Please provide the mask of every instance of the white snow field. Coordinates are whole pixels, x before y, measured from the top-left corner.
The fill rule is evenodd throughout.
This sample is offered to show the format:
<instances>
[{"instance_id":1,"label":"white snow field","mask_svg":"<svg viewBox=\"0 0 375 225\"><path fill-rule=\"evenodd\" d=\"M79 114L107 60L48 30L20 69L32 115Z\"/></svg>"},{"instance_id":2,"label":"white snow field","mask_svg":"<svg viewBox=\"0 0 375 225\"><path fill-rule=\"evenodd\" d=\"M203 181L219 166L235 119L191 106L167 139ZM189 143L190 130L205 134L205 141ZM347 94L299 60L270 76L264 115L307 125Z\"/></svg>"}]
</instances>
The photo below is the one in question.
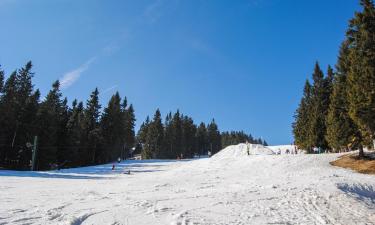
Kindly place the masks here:
<instances>
[{"instance_id":1,"label":"white snow field","mask_svg":"<svg viewBox=\"0 0 375 225\"><path fill-rule=\"evenodd\" d=\"M211 158L200 159L189 161L127 161L118 165L115 171L111 171L111 164L89 167L46 172L26 172L0 171L0 224L59 224L78 225L82 224L137 225L152 225L165 224L169 225L212 224L222 225L231 224L340 224L344 225L359 224L375 224L375 176L360 174L344 169L331 166L329 162L337 158L340 154L304 155L275 155L260 146L252 151L255 155L248 156L244 144L226 149ZM130 176L123 173L130 170Z\"/></svg>"}]
</instances>

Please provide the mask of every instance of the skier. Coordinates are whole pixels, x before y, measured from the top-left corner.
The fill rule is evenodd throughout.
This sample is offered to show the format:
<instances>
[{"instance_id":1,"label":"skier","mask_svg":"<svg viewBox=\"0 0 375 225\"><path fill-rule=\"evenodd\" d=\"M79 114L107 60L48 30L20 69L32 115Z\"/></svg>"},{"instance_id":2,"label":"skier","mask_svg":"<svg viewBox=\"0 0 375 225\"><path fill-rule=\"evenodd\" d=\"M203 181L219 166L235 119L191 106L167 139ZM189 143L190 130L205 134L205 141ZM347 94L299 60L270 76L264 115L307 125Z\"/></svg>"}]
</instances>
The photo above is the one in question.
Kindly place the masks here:
<instances>
[{"instance_id":1,"label":"skier","mask_svg":"<svg viewBox=\"0 0 375 225\"><path fill-rule=\"evenodd\" d=\"M112 170L115 170L115 164L112 165Z\"/></svg>"},{"instance_id":2,"label":"skier","mask_svg":"<svg viewBox=\"0 0 375 225\"><path fill-rule=\"evenodd\" d=\"M121 162L121 158L119 157L118 156L117 162L120 163Z\"/></svg>"}]
</instances>

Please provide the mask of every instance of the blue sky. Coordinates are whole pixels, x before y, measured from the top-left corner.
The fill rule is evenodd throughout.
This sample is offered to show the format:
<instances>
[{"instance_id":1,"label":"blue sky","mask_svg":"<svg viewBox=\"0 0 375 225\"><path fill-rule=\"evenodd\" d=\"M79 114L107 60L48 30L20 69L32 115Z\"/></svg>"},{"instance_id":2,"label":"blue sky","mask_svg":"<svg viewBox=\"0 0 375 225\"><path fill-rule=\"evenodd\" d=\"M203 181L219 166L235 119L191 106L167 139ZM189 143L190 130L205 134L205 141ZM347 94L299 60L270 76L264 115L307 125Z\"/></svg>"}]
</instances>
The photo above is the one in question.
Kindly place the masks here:
<instances>
[{"instance_id":1,"label":"blue sky","mask_svg":"<svg viewBox=\"0 0 375 225\"><path fill-rule=\"evenodd\" d=\"M86 100L96 86L101 90L101 102L104 107L111 95L117 90L135 106L138 127L147 115L152 115L158 107L164 114L178 109L193 117L196 122L208 122L214 117L221 130L243 130L256 136L265 138L270 144L288 144L293 140L291 130L293 115L302 94L304 81L311 76L316 59L326 71L327 64L335 64L339 46L344 37L348 21L359 7L358 0L317 0L313 1L271 0L136 0L0 0L0 63L7 74L23 65L29 60L33 60L35 76L34 83L45 96L54 80L61 79L64 93L70 99Z\"/></svg>"}]
</instances>

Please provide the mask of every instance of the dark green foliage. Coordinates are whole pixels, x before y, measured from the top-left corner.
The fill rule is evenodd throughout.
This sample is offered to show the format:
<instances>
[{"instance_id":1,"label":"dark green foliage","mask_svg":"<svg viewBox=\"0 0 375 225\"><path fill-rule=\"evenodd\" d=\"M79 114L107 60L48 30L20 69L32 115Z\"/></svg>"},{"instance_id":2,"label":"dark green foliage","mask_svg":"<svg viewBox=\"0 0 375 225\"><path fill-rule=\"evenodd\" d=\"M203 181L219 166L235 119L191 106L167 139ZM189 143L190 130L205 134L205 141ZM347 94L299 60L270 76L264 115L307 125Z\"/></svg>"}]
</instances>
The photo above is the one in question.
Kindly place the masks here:
<instances>
[{"instance_id":1,"label":"dark green foliage","mask_svg":"<svg viewBox=\"0 0 375 225\"><path fill-rule=\"evenodd\" d=\"M123 147L123 134L124 136L123 127L123 119L122 108L120 103L121 99L118 92L112 96L108 104L107 108L104 109L104 111L101 122L101 130L103 141L101 156L100 158L106 162L115 160L122 155Z\"/></svg>"},{"instance_id":2,"label":"dark green foliage","mask_svg":"<svg viewBox=\"0 0 375 225\"><path fill-rule=\"evenodd\" d=\"M350 146L350 148L355 148L359 146L353 146L352 142L358 134L358 130L354 123L349 115L349 106L347 94L347 86L348 58L348 42L344 41L341 47L337 65L336 64L337 70L335 76L332 95L331 96L329 110L327 118L327 132L326 139L330 147L335 151L340 151L343 149L348 150Z\"/></svg>"},{"instance_id":3,"label":"dark green foliage","mask_svg":"<svg viewBox=\"0 0 375 225\"><path fill-rule=\"evenodd\" d=\"M162 123L161 114L158 108L156 111L153 119L149 125L142 155L144 156L142 157L146 159L157 158L161 158L162 154L163 140L164 132L164 128Z\"/></svg>"},{"instance_id":4,"label":"dark green foliage","mask_svg":"<svg viewBox=\"0 0 375 225\"><path fill-rule=\"evenodd\" d=\"M101 106L99 103L99 92L97 88L91 93L90 98L86 103L86 107L84 110L84 114L83 127L84 133L83 140L86 148L87 154L85 158L85 164L89 165L97 163L97 154L99 150L99 146L102 141L101 131L99 123L100 112Z\"/></svg>"},{"instance_id":5,"label":"dark green foliage","mask_svg":"<svg viewBox=\"0 0 375 225\"><path fill-rule=\"evenodd\" d=\"M295 121L293 124L293 131L295 139L295 144L301 148L311 151L313 147L320 147L324 149L328 149L328 144L326 140L326 129L328 109L330 102L330 98L333 86L333 80L334 74L332 68L328 67L327 77L325 77L317 62L312 76L313 82L312 86L308 80L307 80L305 84L303 96L295 115Z\"/></svg>"},{"instance_id":6,"label":"dark green foliage","mask_svg":"<svg viewBox=\"0 0 375 225\"><path fill-rule=\"evenodd\" d=\"M187 158L191 158L197 155L204 155L210 152L214 154L221 150L223 146L248 142L252 143L267 144L266 142L260 139L253 139L252 135L247 135L242 132L225 132L221 134L215 121L213 120L207 127L203 122L197 127L192 118L182 114L178 111L172 115L170 111L165 118L164 127L161 118L160 112L158 109L152 121L147 117L146 121L142 124L137 136L138 145L142 150L142 158L147 159L153 158L166 159Z\"/></svg>"},{"instance_id":7,"label":"dark green foliage","mask_svg":"<svg viewBox=\"0 0 375 225\"><path fill-rule=\"evenodd\" d=\"M349 113L350 116L358 127L362 135L361 142L365 145L369 145L375 137L375 53L375 9L373 1L367 0L361 0L361 4L363 8L362 12L357 12L349 24L349 28L347 32L347 40L349 44L349 50L348 83L348 91ZM363 151L359 153L363 156Z\"/></svg>"},{"instance_id":8,"label":"dark green foliage","mask_svg":"<svg viewBox=\"0 0 375 225\"><path fill-rule=\"evenodd\" d=\"M325 139L326 131L326 118L328 110L329 102L331 81L331 77L324 78L324 75L320 68L318 63L316 63L314 71L312 78L313 78L313 82L311 99L310 112L310 129L311 129L309 134L312 146L320 147L326 150L327 144Z\"/></svg>"},{"instance_id":9,"label":"dark green foliage","mask_svg":"<svg viewBox=\"0 0 375 225\"><path fill-rule=\"evenodd\" d=\"M266 141L264 140L258 139L254 139L249 133L249 135L245 133L242 131L236 132L238 131L234 131L230 132L222 132L221 135L221 142L222 148L224 148L231 145L235 145L248 142L248 143L257 144L268 145Z\"/></svg>"},{"instance_id":10,"label":"dark green foliage","mask_svg":"<svg viewBox=\"0 0 375 225\"><path fill-rule=\"evenodd\" d=\"M131 149L134 145L135 141L135 133L134 129L136 120L134 112L133 105L128 106L127 108L127 101L125 97L123 104L122 104L123 124L123 129L124 134L123 135L124 151L122 155L122 158L126 158L128 156Z\"/></svg>"},{"instance_id":11,"label":"dark green foliage","mask_svg":"<svg viewBox=\"0 0 375 225\"><path fill-rule=\"evenodd\" d=\"M208 140L208 135L206 127L206 125L202 122L197 129L196 134L196 145L197 145L196 149L199 154L204 155L202 154L207 154L209 150L208 145L209 147Z\"/></svg>"},{"instance_id":12,"label":"dark green foliage","mask_svg":"<svg viewBox=\"0 0 375 225\"><path fill-rule=\"evenodd\" d=\"M57 80L52 86L52 90L48 94L45 100L41 104L37 116L38 131L36 133L39 138L38 144L37 165L38 170L46 170L51 168L51 165L57 163L58 145L59 140L58 135L61 129L60 122L60 115L62 111L62 107L63 103L61 99L60 84Z\"/></svg>"},{"instance_id":13,"label":"dark green foliage","mask_svg":"<svg viewBox=\"0 0 375 225\"><path fill-rule=\"evenodd\" d=\"M92 92L85 105L81 102L74 100L71 107L68 106L68 100L62 96L59 81L54 82L51 89L43 101L39 101L40 95L39 89L34 92L32 82L33 74L31 70L33 65L29 61L22 69L13 72L4 82L4 72L0 70L0 127L0 166L9 168L22 169L30 169L30 163L32 152L30 147L35 137L38 137L36 160L36 170L44 170L91 165L110 162L120 158L128 157L129 153L136 154L141 153L143 158L158 158L165 159L190 158L210 152L214 154L222 148L222 137L214 119L207 126L202 122L198 128L192 118L179 112L167 114L164 125L159 109L156 111L152 121L147 117L146 121L142 124L136 139L134 129L136 120L133 105L128 103L126 98L121 99L119 92L112 96L106 108L101 112L101 106L99 102L99 92L97 88ZM259 139L255 140L249 135L245 135L241 132L232 132L233 136L227 137L224 142L235 144L247 141L255 143L266 143Z\"/></svg>"},{"instance_id":14,"label":"dark green foliage","mask_svg":"<svg viewBox=\"0 0 375 225\"><path fill-rule=\"evenodd\" d=\"M375 16L375 9L373 1L369 0L361 0L360 2L363 7L363 11L355 13L354 18L350 20L348 29L346 33L346 38L341 47L336 67L337 71L335 74L331 68L328 69L327 77L325 79L317 66L313 76L314 83L310 90L309 96L306 89L296 114L293 129L296 143L299 147L310 150L312 146L316 146L325 148L329 147L336 151L360 148L359 156L363 156L363 145L371 147L375 136Z\"/></svg>"},{"instance_id":15,"label":"dark green foliage","mask_svg":"<svg viewBox=\"0 0 375 225\"><path fill-rule=\"evenodd\" d=\"M210 124L209 123L207 127L208 139L209 149L212 155L216 153L222 149L221 142L221 137L220 132L216 123L214 119L213 119Z\"/></svg>"},{"instance_id":16,"label":"dark green foliage","mask_svg":"<svg viewBox=\"0 0 375 225\"><path fill-rule=\"evenodd\" d=\"M0 109L1 116L0 121L0 144L1 148L0 153L0 160L11 167L26 168L31 158L31 153L30 149L26 147L26 143L32 141L35 130L33 122L35 119L38 108L39 99L40 95L39 91L33 92L33 86L31 81L34 74L31 72L32 66L31 62L28 62L24 67L19 70L12 73L3 85L4 74L2 70L0 73L0 84L1 88Z\"/></svg>"}]
</instances>

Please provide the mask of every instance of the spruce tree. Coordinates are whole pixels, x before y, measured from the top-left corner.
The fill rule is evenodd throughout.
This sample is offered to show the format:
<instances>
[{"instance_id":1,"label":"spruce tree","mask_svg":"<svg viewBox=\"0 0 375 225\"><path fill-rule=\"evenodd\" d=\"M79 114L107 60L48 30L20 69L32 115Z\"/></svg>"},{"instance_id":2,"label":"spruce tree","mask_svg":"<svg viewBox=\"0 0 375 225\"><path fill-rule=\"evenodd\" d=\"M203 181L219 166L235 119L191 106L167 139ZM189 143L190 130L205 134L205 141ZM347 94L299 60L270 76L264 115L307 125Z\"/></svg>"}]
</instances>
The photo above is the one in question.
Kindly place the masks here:
<instances>
[{"instance_id":1,"label":"spruce tree","mask_svg":"<svg viewBox=\"0 0 375 225\"><path fill-rule=\"evenodd\" d=\"M180 157L182 153L182 147L183 149L182 142L182 121L180 113L178 109L177 112L173 115L171 123L172 123L172 145L173 149L174 157Z\"/></svg>"},{"instance_id":2,"label":"spruce tree","mask_svg":"<svg viewBox=\"0 0 375 225\"><path fill-rule=\"evenodd\" d=\"M46 170L51 168L51 165L57 163L57 155L59 138L60 120L60 116L61 108L63 103L61 99L60 85L59 81L53 82L52 89L48 94L45 99L41 104L39 108L37 116L38 132L38 143L37 166L38 170Z\"/></svg>"},{"instance_id":3,"label":"spruce tree","mask_svg":"<svg viewBox=\"0 0 375 225\"><path fill-rule=\"evenodd\" d=\"M197 151L198 151L200 155L207 154L208 148L208 135L207 131L206 126L202 121L197 129L196 135L197 143Z\"/></svg>"},{"instance_id":4,"label":"spruce tree","mask_svg":"<svg viewBox=\"0 0 375 225\"><path fill-rule=\"evenodd\" d=\"M143 156L147 159L156 158L160 158L162 152L163 142L164 128L162 123L161 114L159 110L160 109L157 109L154 115L153 119L148 128L148 129L144 150Z\"/></svg>"},{"instance_id":5,"label":"spruce tree","mask_svg":"<svg viewBox=\"0 0 375 225\"><path fill-rule=\"evenodd\" d=\"M182 124L183 132L182 130L183 138L183 148L182 153L184 158L192 158L195 152L196 141L195 134L197 129L192 118L187 116L184 116L182 120Z\"/></svg>"},{"instance_id":6,"label":"spruce tree","mask_svg":"<svg viewBox=\"0 0 375 225\"><path fill-rule=\"evenodd\" d=\"M349 42L349 54L348 83L349 114L358 127L362 135L360 142L366 145L370 145L375 136L375 52L375 9L373 1L369 0L361 0L361 4L363 8L362 12L357 12L349 24L349 28L347 32L347 38ZM361 145L360 148L360 157L364 155Z\"/></svg>"},{"instance_id":7,"label":"spruce tree","mask_svg":"<svg viewBox=\"0 0 375 225\"><path fill-rule=\"evenodd\" d=\"M121 103L120 105L121 99L118 92L112 96L107 106L104 111L101 122L101 132L103 136L103 143L102 150L99 161L104 162L109 162L115 160L121 156L121 152L123 148L123 116L121 108Z\"/></svg>"},{"instance_id":8,"label":"spruce tree","mask_svg":"<svg viewBox=\"0 0 375 225\"><path fill-rule=\"evenodd\" d=\"M358 146L351 146L352 142L358 134L358 130L354 123L349 115L349 106L347 92L348 54L349 49L348 46L348 42L345 40L341 46L337 64L336 66L337 70L334 81L333 90L330 100L329 110L327 120L327 132L326 139L330 147L336 152L342 150L342 149L349 150L349 147L355 148Z\"/></svg>"},{"instance_id":9,"label":"spruce tree","mask_svg":"<svg viewBox=\"0 0 375 225\"><path fill-rule=\"evenodd\" d=\"M83 127L85 134L84 138L85 146L87 149L86 164L90 165L91 164L95 164L98 151L98 149L102 141L102 136L100 130L99 122L101 105L99 103L99 92L96 87L95 90L91 93L90 98L86 103L86 107L84 110L84 116Z\"/></svg>"},{"instance_id":10,"label":"spruce tree","mask_svg":"<svg viewBox=\"0 0 375 225\"><path fill-rule=\"evenodd\" d=\"M164 127L165 127L164 132L164 140L163 147L161 155L162 158L174 158L176 154L172 151L174 150L173 145L173 136L172 117L172 113L170 112L166 115Z\"/></svg>"},{"instance_id":11,"label":"spruce tree","mask_svg":"<svg viewBox=\"0 0 375 225\"><path fill-rule=\"evenodd\" d=\"M313 81L311 101L312 105L311 106L310 119L311 129L309 135L311 139L311 143L313 146L320 147L324 149L328 147L325 139L326 131L326 121L329 102L329 98L330 94L327 90L327 81L324 77L322 70L320 68L318 63L316 62L314 72L312 77Z\"/></svg>"},{"instance_id":12,"label":"spruce tree","mask_svg":"<svg viewBox=\"0 0 375 225\"><path fill-rule=\"evenodd\" d=\"M211 153L212 154L214 154L221 150L221 136L217 125L214 119L213 119L207 128L208 132L208 142L209 146L208 146Z\"/></svg>"},{"instance_id":13,"label":"spruce tree","mask_svg":"<svg viewBox=\"0 0 375 225\"><path fill-rule=\"evenodd\" d=\"M127 157L131 148L134 146L135 138L135 130L134 132L135 123L136 119L135 118L133 105L131 104L128 108L127 105L127 99L125 98L122 105L123 120L124 138L123 136L124 146L124 153L123 157Z\"/></svg>"},{"instance_id":14,"label":"spruce tree","mask_svg":"<svg viewBox=\"0 0 375 225\"><path fill-rule=\"evenodd\" d=\"M303 96L294 117L295 118L295 122L293 124L293 131L295 142L296 145L300 148L310 151L313 144L311 141L310 134L310 119L311 111L312 91L312 87L309 81L307 80L306 80L303 93Z\"/></svg>"}]
</instances>

